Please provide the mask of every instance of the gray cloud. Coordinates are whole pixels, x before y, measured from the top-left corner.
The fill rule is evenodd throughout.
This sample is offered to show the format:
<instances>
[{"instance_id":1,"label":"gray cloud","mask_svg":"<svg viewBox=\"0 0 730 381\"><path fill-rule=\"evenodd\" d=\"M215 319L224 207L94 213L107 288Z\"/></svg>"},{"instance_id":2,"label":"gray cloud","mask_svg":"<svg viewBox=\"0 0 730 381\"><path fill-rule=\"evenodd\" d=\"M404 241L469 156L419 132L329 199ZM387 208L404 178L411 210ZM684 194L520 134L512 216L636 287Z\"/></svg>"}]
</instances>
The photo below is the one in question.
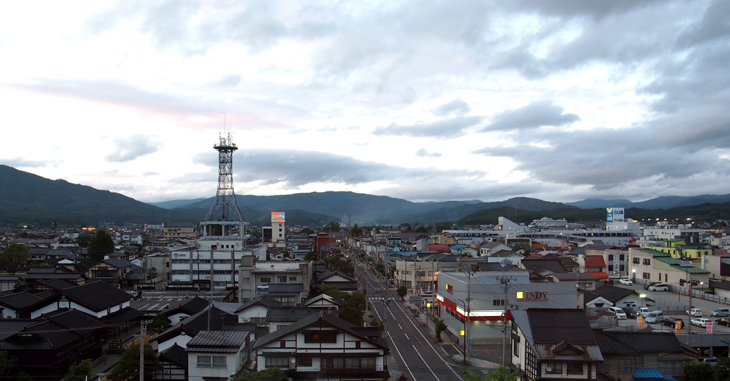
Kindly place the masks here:
<instances>
[{"instance_id":1,"label":"gray cloud","mask_svg":"<svg viewBox=\"0 0 730 381\"><path fill-rule=\"evenodd\" d=\"M450 138L454 138L463 135L466 128L479 124L483 118L479 116L472 116L468 117L456 117L442 120L430 123L426 123L410 125L398 125L394 123L388 126L377 126L373 132L374 135L389 136L433 137Z\"/></svg>"},{"instance_id":2,"label":"gray cloud","mask_svg":"<svg viewBox=\"0 0 730 381\"><path fill-rule=\"evenodd\" d=\"M564 113L564 108L555 104L551 101L537 101L517 109L505 111L495 116L492 121L483 131L494 131L498 130L511 131L541 127L542 126L560 126L573 123L580 120L578 115L570 113Z\"/></svg>"},{"instance_id":3,"label":"gray cloud","mask_svg":"<svg viewBox=\"0 0 730 381\"><path fill-rule=\"evenodd\" d=\"M422 148L416 151L416 155L420 157L440 157L443 155L439 152L430 152L424 148Z\"/></svg>"},{"instance_id":4,"label":"gray cloud","mask_svg":"<svg viewBox=\"0 0 730 381\"><path fill-rule=\"evenodd\" d=\"M156 137L149 135L133 135L126 138L117 138L113 140L117 148L104 158L110 162L125 162L134 160L138 158L158 151L163 147L162 143L156 140Z\"/></svg>"},{"instance_id":5,"label":"gray cloud","mask_svg":"<svg viewBox=\"0 0 730 381\"><path fill-rule=\"evenodd\" d=\"M730 12L730 2L722 0L714 0L707 8L699 25L694 25L684 31L677 40L677 45L684 48L699 44L718 41L730 36L730 24L727 17Z\"/></svg>"},{"instance_id":6,"label":"gray cloud","mask_svg":"<svg viewBox=\"0 0 730 381\"><path fill-rule=\"evenodd\" d=\"M462 116L469 113L471 109L466 101L458 99L447 103L440 106L434 110L434 114L440 116Z\"/></svg>"}]
</instances>

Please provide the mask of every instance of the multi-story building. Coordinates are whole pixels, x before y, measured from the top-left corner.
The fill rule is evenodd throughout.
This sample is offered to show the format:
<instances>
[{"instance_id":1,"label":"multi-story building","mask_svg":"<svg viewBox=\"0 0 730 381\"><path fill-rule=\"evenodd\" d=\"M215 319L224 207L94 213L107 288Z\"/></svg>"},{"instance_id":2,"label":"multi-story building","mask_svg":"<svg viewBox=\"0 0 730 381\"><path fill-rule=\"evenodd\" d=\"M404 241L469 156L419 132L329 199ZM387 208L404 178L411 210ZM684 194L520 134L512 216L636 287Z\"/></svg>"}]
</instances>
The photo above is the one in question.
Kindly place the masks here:
<instances>
[{"instance_id":1,"label":"multi-story building","mask_svg":"<svg viewBox=\"0 0 730 381\"><path fill-rule=\"evenodd\" d=\"M164 223L163 226L163 237L168 240L177 239L193 239L197 237L196 230L196 226L191 223Z\"/></svg>"},{"instance_id":2,"label":"multi-story building","mask_svg":"<svg viewBox=\"0 0 730 381\"><path fill-rule=\"evenodd\" d=\"M702 283L709 286L709 276L710 272L699 267L695 267L691 261L683 261L672 257L671 254L649 249L632 248L629 249L629 254L634 282L646 283L653 282L662 282L667 284L671 287L685 287L686 282L692 281L697 284Z\"/></svg>"},{"instance_id":3,"label":"multi-story building","mask_svg":"<svg viewBox=\"0 0 730 381\"><path fill-rule=\"evenodd\" d=\"M313 281L313 262L287 261L258 261L251 255L242 256L242 262L238 270L238 295L239 301L244 302L259 295L265 295L269 294L269 286L273 284L294 285L301 285L302 287L297 289L299 295L283 295L279 297L270 295L286 305L289 305L292 300L300 300L308 295L311 286Z\"/></svg>"}]
</instances>

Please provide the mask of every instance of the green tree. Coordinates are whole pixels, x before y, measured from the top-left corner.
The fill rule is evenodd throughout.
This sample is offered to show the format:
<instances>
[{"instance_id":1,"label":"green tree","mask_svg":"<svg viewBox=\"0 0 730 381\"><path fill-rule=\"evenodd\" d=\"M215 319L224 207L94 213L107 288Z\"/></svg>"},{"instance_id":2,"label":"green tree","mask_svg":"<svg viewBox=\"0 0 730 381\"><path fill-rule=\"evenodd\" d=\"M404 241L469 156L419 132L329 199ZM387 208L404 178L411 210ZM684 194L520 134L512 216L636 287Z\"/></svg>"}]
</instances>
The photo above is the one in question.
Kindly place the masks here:
<instances>
[{"instance_id":1,"label":"green tree","mask_svg":"<svg viewBox=\"0 0 730 381\"><path fill-rule=\"evenodd\" d=\"M84 359L78 365L73 365L69 368L68 372L63 379L63 381L85 381L87 377L92 373L93 367L91 366L92 360L90 359Z\"/></svg>"},{"instance_id":2,"label":"green tree","mask_svg":"<svg viewBox=\"0 0 730 381\"><path fill-rule=\"evenodd\" d=\"M718 381L719 380L730 380L730 358L726 357L721 357L715 365L714 368L714 380Z\"/></svg>"},{"instance_id":3,"label":"green tree","mask_svg":"<svg viewBox=\"0 0 730 381\"><path fill-rule=\"evenodd\" d=\"M312 261L317 259L316 253L314 251L310 251L305 254L304 259L306 261Z\"/></svg>"},{"instance_id":4,"label":"green tree","mask_svg":"<svg viewBox=\"0 0 730 381\"><path fill-rule=\"evenodd\" d=\"M483 377L466 369L462 369L465 375L465 381L517 381L518 377L517 373L510 372L508 368L504 366L500 366L496 369L489 371L489 374Z\"/></svg>"},{"instance_id":5,"label":"green tree","mask_svg":"<svg viewBox=\"0 0 730 381\"><path fill-rule=\"evenodd\" d=\"M447 329L447 326L443 320L439 320L435 326L435 330L436 338L441 338L441 333Z\"/></svg>"},{"instance_id":6,"label":"green tree","mask_svg":"<svg viewBox=\"0 0 730 381\"><path fill-rule=\"evenodd\" d=\"M713 365L709 363L690 363L685 365L684 370L685 380L713 380Z\"/></svg>"},{"instance_id":7,"label":"green tree","mask_svg":"<svg viewBox=\"0 0 730 381\"><path fill-rule=\"evenodd\" d=\"M89 245L87 251L88 256L95 262L103 260L104 256L115 251L113 239L104 229L98 229L94 237L90 240Z\"/></svg>"},{"instance_id":8,"label":"green tree","mask_svg":"<svg viewBox=\"0 0 730 381\"><path fill-rule=\"evenodd\" d=\"M0 350L0 376L7 376L14 367L17 361L17 359L4 350Z\"/></svg>"},{"instance_id":9,"label":"green tree","mask_svg":"<svg viewBox=\"0 0 730 381\"><path fill-rule=\"evenodd\" d=\"M338 310L338 317L351 323L356 326L362 326L363 322L363 311L360 311L352 307L344 307Z\"/></svg>"},{"instance_id":10,"label":"green tree","mask_svg":"<svg viewBox=\"0 0 730 381\"><path fill-rule=\"evenodd\" d=\"M253 372L244 372L231 378L231 381L286 381L289 379L281 368L276 367L274 368L269 368L265 370L261 371Z\"/></svg>"},{"instance_id":11,"label":"green tree","mask_svg":"<svg viewBox=\"0 0 730 381\"><path fill-rule=\"evenodd\" d=\"M138 380L140 373L139 361L140 349L139 344L129 347L123 354L117 365L116 365L108 376L109 381L126 381L131 379ZM149 344L144 344L144 368L145 372L144 377L145 380L151 380L153 373L162 369L160 362L153 349Z\"/></svg>"},{"instance_id":12,"label":"green tree","mask_svg":"<svg viewBox=\"0 0 730 381\"><path fill-rule=\"evenodd\" d=\"M313 234L315 231L312 229L308 227L307 227L300 229L301 234L308 235Z\"/></svg>"},{"instance_id":13,"label":"green tree","mask_svg":"<svg viewBox=\"0 0 730 381\"><path fill-rule=\"evenodd\" d=\"M408 291L406 286L404 285L400 285L397 289L397 294L401 297L399 298L404 298Z\"/></svg>"},{"instance_id":14,"label":"green tree","mask_svg":"<svg viewBox=\"0 0 730 381\"><path fill-rule=\"evenodd\" d=\"M318 289L318 294L325 294L329 296L334 298L345 299L347 294L339 289L339 287L334 285L324 285Z\"/></svg>"},{"instance_id":15,"label":"green tree","mask_svg":"<svg viewBox=\"0 0 730 381\"><path fill-rule=\"evenodd\" d=\"M77 244L81 247L88 247L90 241L93 237L92 235L88 234L80 234L76 239Z\"/></svg>"},{"instance_id":16,"label":"green tree","mask_svg":"<svg viewBox=\"0 0 730 381\"><path fill-rule=\"evenodd\" d=\"M160 313L155 316L147 327L147 330L150 335L163 332L171 327L171 321L166 314Z\"/></svg>"},{"instance_id":17,"label":"green tree","mask_svg":"<svg viewBox=\"0 0 730 381\"><path fill-rule=\"evenodd\" d=\"M27 262L30 258L29 249L25 246L14 243L10 243L0 256L0 266L12 275L13 275L26 265Z\"/></svg>"},{"instance_id":18,"label":"green tree","mask_svg":"<svg viewBox=\"0 0 730 381\"><path fill-rule=\"evenodd\" d=\"M358 237L363 235L363 229L356 224L354 224L350 231L350 236L354 237Z\"/></svg>"},{"instance_id":19,"label":"green tree","mask_svg":"<svg viewBox=\"0 0 730 381\"><path fill-rule=\"evenodd\" d=\"M338 222L330 221L323 227L322 231L325 232L339 232L340 230L340 225Z\"/></svg>"}]
</instances>

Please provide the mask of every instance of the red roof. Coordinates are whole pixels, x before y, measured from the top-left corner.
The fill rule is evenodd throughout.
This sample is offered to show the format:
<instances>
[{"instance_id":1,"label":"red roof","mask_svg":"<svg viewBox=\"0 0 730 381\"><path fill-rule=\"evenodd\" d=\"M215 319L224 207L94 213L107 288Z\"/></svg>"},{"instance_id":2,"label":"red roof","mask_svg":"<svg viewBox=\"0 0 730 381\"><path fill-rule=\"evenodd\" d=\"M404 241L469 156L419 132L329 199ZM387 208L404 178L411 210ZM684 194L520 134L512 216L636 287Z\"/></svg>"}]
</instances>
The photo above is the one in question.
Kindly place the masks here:
<instances>
[{"instance_id":1,"label":"red roof","mask_svg":"<svg viewBox=\"0 0 730 381\"><path fill-rule=\"evenodd\" d=\"M596 255L592 255L590 256L586 256L585 265L585 267L596 267L601 268L606 267L606 265L603 256Z\"/></svg>"},{"instance_id":2,"label":"red roof","mask_svg":"<svg viewBox=\"0 0 730 381\"><path fill-rule=\"evenodd\" d=\"M427 250L439 253L451 253L451 251L448 245L438 244L428 244L427 246Z\"/></svg>"},{"instance_id":3,"label":"red roof","mask_svg":"<svg viewBox=\"0 0 730 381\"><path fill-rule=\"evenodd\" d=\"M604 272L590 272L590 274L594 275L596 278L601 279L609 279L609 276Z\"/></svg>"}]
</instances>

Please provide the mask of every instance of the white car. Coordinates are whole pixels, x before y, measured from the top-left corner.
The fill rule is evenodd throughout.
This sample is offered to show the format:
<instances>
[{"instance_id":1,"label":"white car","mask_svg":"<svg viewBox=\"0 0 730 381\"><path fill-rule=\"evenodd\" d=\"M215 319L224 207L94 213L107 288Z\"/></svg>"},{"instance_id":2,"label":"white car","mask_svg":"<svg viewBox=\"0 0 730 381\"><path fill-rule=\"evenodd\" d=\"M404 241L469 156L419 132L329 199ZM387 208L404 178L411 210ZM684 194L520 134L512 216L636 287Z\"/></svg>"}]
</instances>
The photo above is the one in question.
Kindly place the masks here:
<instances>
[{"instance_id":1,"label":"white car","mask_svg":"<svg viewBox=\"0 0 730 381\"><path fill-rule=\"evenodd\" d=\"M620 279L619 282L620 283L628 286L633 285L633 282L631 280L627 279Z\"/></svg>"},{"instance_id":2,"label":"white car","mask_svg":"<svg viewBox=\"0 0 730 381\"><path fill-rule=\"evenodd\" d=\"M619 320L623 320L627 319L627 315L623 309L619 307L609 307L609 311L615 314L615 315Z\"/></svg>"},{"instance_id":3,"label":"white car","mask_svg":"<svg viewBox=\"0 0 730 381\"><path fill-rule=\"evenodd\" d=\"M659 284L656 284L649 286L648 290L651 291L669 291L669 287L667 284L661 283L657 283Z\"/></svg>"},{"instance_id":4,"label":"white car","mask_svg":"<svg viewBox=\"0 0 730 381\"><path fill-rule=\"evenodd\" d=\"M689 315L693 317L702 317L702 310L698 308L693 308L690 310L685 311L685 314Z\"/></svg>"},{"instance_id":5,"label":"white car","mask_svg":"<svg viewBox=\"0 0 730 381\"><path fill-rule=\"evenodd\" d=\"M690 320L691 324L694 325L704 328L706 328L707 324L707 323L711 323L715 321L714 320L709 318L695 318Z\"/></svg>"}]
</instances>

